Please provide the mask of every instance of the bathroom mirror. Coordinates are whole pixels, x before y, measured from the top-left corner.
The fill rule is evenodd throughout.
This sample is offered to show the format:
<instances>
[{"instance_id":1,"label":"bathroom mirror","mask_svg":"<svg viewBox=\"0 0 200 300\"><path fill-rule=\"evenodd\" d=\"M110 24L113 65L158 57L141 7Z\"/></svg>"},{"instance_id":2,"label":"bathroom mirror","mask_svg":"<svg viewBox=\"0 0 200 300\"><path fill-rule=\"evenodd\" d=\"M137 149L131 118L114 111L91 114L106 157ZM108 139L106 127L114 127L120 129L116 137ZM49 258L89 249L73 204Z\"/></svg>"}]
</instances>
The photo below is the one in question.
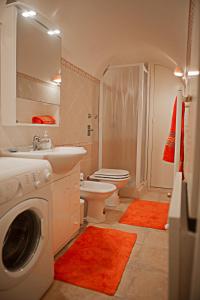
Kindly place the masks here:
<instances>
[{"instance_id":1,"label":"bathroom mirror","mask_svg":"<svg viewBox=\"0 0 200 300\"><path fill-rule=\"evenodd\" d=\"M59 124L60 87L61 86L53 81L60 76L61 48L61 38L57 35L49 35L47 26L43 25L37 17L31 18L26 18L21 15L21 10L17 9L16 52L16 123L25 123L32 124L33 117L47 116L54 117L48 120L55 120L55 125ZM53 122L46 122L49 124L53 124Z\"/></svg>"}]
</instances>

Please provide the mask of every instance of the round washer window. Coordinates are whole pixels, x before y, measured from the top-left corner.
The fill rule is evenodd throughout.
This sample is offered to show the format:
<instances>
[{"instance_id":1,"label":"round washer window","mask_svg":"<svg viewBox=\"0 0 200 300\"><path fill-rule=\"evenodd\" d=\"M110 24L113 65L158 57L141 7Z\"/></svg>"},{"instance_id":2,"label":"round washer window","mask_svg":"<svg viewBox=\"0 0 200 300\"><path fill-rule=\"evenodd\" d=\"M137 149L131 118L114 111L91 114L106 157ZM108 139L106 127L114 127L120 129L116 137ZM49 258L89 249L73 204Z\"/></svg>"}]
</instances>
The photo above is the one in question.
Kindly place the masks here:
<instances>
[{"instance_id":1,"label":"round washer window","mask_svg":"<svg viewBox=\"0 0 200 300\"><path fill-rule=\"evenodd\" d=\"M41 224L39 218L34 211L30 210L26 210L18 215L13 221L9 227L5 237L3 245L2 258L3 263L7 270L12 271L16 271L21 268L25 266L31 258L36 250L39 243L40 238L41 234Z\"/></svg>"}]
</instances>

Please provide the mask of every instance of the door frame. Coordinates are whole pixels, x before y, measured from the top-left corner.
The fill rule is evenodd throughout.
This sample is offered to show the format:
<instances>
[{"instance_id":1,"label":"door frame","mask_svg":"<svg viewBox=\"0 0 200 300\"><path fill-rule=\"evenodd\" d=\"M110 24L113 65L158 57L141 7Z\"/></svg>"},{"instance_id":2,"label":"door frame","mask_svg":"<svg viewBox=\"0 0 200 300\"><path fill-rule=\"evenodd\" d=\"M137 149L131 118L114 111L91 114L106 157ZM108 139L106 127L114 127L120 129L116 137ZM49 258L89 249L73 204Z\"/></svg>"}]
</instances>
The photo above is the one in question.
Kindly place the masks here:
<instances>
[{"instance_id":1,"label":"door frame","mask_svg":"<svg viewBox=\"0 0 200 300\"><path fill-rule=\"evenodd\" d=\"M156 66L158 66L166 68L172 71L170 72L174 72L169 67L169 66L158 64L160 63L150 63L149 66L149 100L148 119L148 126L149 130L148 135L149 139L148 137L147 153L148 151L147 157L148 155L147 162L147 188L149 189L153 188L154 189L164 189L168 190L168 188L160 187L156 187L151 185L151 178L152 164L153 144L153 138L154 110L155 98L154 100L155 94L155 70ZM183 84L180 79L180 88L183 89ZM177 87L177 91L178 93L178 89Z\"/></svg>"}]
</instances>

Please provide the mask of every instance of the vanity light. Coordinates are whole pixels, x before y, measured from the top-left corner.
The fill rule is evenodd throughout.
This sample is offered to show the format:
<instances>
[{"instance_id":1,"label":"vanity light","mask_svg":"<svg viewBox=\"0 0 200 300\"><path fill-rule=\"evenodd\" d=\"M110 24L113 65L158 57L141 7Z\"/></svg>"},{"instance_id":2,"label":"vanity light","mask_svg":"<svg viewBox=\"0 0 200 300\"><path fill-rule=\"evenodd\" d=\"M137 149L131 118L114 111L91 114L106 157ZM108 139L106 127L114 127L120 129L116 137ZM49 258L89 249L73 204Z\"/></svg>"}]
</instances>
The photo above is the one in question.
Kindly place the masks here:
<instances>
[{"instance_id":1,"label":"vanity light","mask_svg":"<svg viewBox=\"0 0 200 300\"><path fill-rule=\"evenodd\" d=\"M181 68L177 66L174 71L174 75L177 77L183 77L184 73L182 69Z\"/></svg>"},{"instance_id":2,"label":"vanity light","mask_svg":"<svg viewBox=\"0 0 200 300\"><path fill-rule=\"evenodd\" d=\"M50 35L59 35L60 34L60 30L56 29L54 30L49 30L47 33Z\"/></svg>"},{"instance_id":3,"label":"vanity light","mask_svg":"<svg viewBox=\"0 0 200 300\"><path fill-rule=\"evenodd\" d=\"M200 71L196 70L190 70L192 71L188 71L188 76L193 77L200 75Z\"/></svg>"},{"instance_id":4,"label":"vanity light","mask_svg":"<svg viewBox=\"0 0 200 300\"><path fill-rule=\"evenodd\" d=\"M58 74L54 76L52 80L54 83L59 84L61 83L61 76L62 75Z\"/></svg>"},{"instance_id":5,"label":"vanity light","mask_svg":"<svg viewBox=\"0 0 200 300\"><path fill-rule=\"evenodd\" d=\"M35 16L36 16L37 13L35 11L31 10L29 11L24 11L22 14L23 17L28 18L30 17L31 18Z\"/></svg>"}]
</instances>

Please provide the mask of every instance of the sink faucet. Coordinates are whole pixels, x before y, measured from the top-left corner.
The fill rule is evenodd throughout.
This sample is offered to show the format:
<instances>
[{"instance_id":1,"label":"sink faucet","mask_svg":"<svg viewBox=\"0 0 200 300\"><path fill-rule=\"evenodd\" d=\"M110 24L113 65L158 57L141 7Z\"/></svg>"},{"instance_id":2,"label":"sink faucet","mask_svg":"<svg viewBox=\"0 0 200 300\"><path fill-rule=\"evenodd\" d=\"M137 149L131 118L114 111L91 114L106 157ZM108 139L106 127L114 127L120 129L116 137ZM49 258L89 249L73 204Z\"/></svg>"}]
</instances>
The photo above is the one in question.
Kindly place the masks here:
<instances>
[{"instance_id":1,"label":"sink faucet","mask_svg":"<svg viewBox=\"0 0 200 300\"><path fill-rule=\"evenodd\" d=\"M34 151L39 150L46 150L53 149L53 144L52 140L48 135L46 130L43 137L40 137L36 135L33 138L33 149Z\"/></svg>"},{"instance_id":2,"label":"sink faucet","mask_svg":"<svg viewBox=\"0 0 200 300\"><path fill-rule=\"evenodd\" d=\"M33 150L35 151L39 149L40 139L40 137L36 135L33 137L32 146L33 144Z\"/></svg>"}]
</instances>

